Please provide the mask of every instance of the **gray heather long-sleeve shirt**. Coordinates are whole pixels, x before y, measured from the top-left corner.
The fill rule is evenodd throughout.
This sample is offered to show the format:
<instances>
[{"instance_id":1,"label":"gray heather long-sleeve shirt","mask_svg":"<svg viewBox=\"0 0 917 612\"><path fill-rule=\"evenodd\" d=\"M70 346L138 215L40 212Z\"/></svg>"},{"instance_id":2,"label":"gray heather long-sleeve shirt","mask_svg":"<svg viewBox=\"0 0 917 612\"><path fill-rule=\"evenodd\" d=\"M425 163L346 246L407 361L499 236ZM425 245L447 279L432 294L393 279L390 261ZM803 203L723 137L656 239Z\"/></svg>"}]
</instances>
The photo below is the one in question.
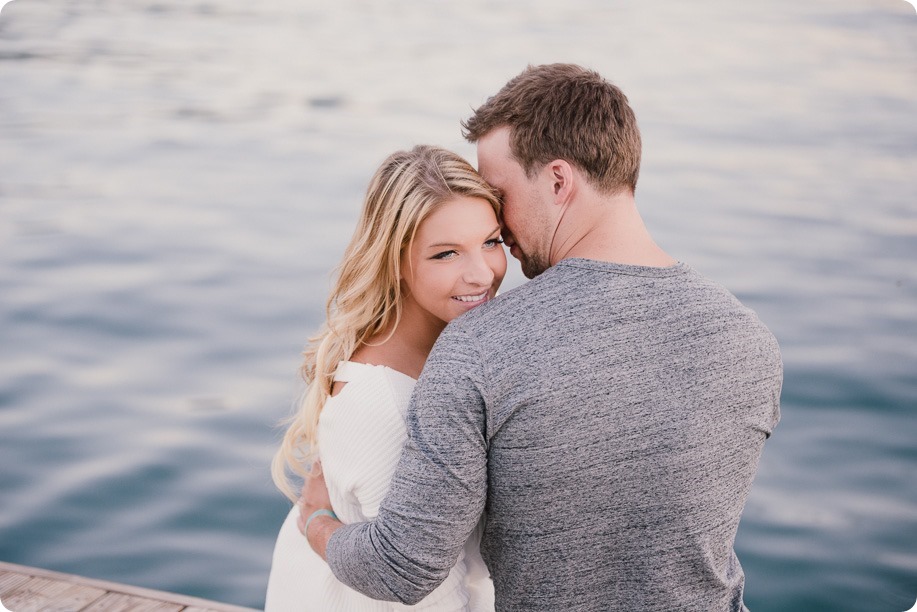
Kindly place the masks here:
<instances>
[{"instance_id":1,"label":"gray heather long-sleeve shirt","mask_svg":"<svg viewBox=\"0 0 917 612\"><path fill-rule=\"evenodd\" d=\"M782 365L776 340L757 317L725 290L682 263L666 268L632 266L569 258L525 284L451 322L438 340L415 389L408 415L409 439L376 521L345 526L333 534L326 553L337 578L373 598L414 603L443 580L483 511L487 515L481 550L494 580L498 610L667 610L715 611L741 610L744 575L733 549L734 538L763 446L779 418Z\"/></svg>"}]
</instances>

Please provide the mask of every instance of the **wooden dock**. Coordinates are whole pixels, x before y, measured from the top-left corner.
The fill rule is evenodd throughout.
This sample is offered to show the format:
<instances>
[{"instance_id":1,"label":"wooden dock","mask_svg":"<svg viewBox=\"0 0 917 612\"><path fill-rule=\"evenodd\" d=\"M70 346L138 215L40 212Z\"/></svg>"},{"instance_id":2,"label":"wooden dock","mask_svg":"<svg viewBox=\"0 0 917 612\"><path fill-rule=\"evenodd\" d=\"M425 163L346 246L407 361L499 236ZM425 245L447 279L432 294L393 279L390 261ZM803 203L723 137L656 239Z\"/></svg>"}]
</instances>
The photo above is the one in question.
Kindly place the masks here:
<instances>
[{"instance_id":1,"label":"wooden dock","mask_svg":"<svg viewBox=\"0 0 917 612\"><path fill-rule=\"evenodd\" d=\"M38 612L42 611L67 612L87 611L100 612L255 612L251 609L183 595L125 585L8 563L0 561L0 611L21 612Z\"/></svg>"}]
</instances>

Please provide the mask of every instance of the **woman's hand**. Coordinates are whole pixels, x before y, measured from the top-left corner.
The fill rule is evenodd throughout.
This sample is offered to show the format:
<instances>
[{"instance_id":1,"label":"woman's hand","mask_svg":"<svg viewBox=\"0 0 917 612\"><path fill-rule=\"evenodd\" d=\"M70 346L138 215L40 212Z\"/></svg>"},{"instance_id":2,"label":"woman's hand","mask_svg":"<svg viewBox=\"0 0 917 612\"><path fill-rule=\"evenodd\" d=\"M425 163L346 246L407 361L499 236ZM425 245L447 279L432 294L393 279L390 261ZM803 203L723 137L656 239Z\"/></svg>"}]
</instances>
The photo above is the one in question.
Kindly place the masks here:
<instances>
[{"instance_id":1,"label":"woman's hand","mask_svg":"<svg viewBox=\"0 0 917 612\"><path fill-rule=\"evenodd\" d=\"M301 492L301 496L299 502L301 513L299 521L300 531L304 532L306 519L316 510L322 509L333 510L323 473L320 461L316 461L312 466L310 476L306 478Z\"/></svg>"},{"instance_id":2,"label":"woman's hand","mask_svg":"<svg viewBox=\"0 0 917 612\"><path fill-rule=\"evenodd\" d=\"M300 514L298 521L298 528L306 537L314 551L324 559L327 543L334 531L343 525L335 516L330 516L326 513L322 513L312 516L317 511L323 510L330 511L333 515L333 509L321 467L321 463L317 460L312 467L311 476L305 479L299 502Z\"/></svg>"}]
</instances>

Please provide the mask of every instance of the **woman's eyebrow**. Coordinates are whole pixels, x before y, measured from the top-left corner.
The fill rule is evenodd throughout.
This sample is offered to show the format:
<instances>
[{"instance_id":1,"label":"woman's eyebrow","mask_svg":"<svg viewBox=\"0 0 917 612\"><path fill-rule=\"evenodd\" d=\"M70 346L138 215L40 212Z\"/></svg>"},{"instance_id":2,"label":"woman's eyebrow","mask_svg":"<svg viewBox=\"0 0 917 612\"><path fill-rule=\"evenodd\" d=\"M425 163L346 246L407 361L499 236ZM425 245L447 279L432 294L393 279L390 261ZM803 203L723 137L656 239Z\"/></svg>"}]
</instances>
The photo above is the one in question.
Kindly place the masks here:
<instances>
[{"instance_id":1,"label":"woman's eyebrow","mask_svg":"<svg viewBox=\"0 0 917 612\"><path fill-rule=\"evenodd\" d=\"M428 245L424 248L434 248L451 247L455 247L462 246L458 243L441 242L443 243L436 243ZM501 228L498 224L487 236L491 236L496 233L499 233Z\"/></svg>"}]
</instances>

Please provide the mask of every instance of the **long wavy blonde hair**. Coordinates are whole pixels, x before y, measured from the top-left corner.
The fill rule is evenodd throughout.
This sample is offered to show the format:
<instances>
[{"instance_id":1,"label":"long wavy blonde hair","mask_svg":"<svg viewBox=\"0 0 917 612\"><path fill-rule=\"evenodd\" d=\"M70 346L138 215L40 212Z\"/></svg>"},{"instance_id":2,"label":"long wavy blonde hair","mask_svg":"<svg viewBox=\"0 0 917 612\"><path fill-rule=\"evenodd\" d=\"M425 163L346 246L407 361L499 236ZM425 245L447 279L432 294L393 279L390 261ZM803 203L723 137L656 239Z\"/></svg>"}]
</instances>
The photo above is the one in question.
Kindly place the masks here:
<instances>
[{"instance_id":1,"label":"long wavy blonde hair","mask_svg":"<svg viewBox=\"0 0 917 612\"><path fill-rule=\"evenodd\" d=\"M394 330L400 320L402 311L401 272L400 265L402 253L411 245L420 223L441 205L457 197L478 197L490 203L499 219L500 203L494 191L463 158L443 148L421 145L409 151L399 151L388 157L375 173L368 188L359 222L337 271L337 276L326 305L327 321L305 348L301 374L308 386L296 412L291 418L281 444L272 462L272 475L276 486L293 501L299 496L290 479L290 472L305 478L318 454L317 430L320 413L332 390L334 373L340 361L349 359L358 347L385 330Z\"/></svg>"}]
</instances>

